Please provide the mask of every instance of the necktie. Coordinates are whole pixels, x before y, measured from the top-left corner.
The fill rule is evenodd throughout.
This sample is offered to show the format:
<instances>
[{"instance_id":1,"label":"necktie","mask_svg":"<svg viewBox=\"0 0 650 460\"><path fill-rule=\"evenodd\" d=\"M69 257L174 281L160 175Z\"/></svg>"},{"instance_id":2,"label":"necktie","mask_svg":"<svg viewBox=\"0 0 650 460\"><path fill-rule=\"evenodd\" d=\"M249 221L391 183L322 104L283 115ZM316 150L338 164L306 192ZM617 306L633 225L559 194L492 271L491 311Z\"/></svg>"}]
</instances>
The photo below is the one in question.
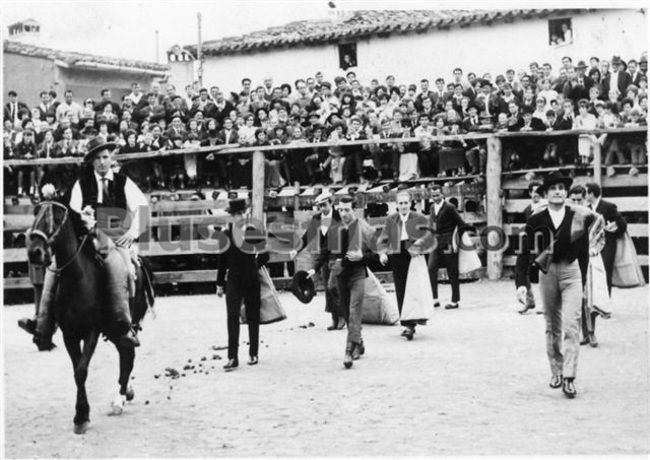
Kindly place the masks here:
<instances>
[{"instance_id":1,"label":"necktie","mask_svg":"<svg viewBox=\"0 0 650 460\"><path fill-rule=\"evenodd\" d=\"M328 230L331 223L331 217L323 217L321 220L321 232L324 236L326 234Z\"/></svg>"},{"instance_id":2,"label":"necktie","mask_svg":"<svg viewBox=\"0 0 650 460\"><path fill-rule=\"evenodd\" d=\"M104 177L102 177L102 203L107 205L110 201L109 182L108 178Z\"/></svg>"},{"instance_id":3,"label":"necktie","mask_svg":"<svg viewBox=\"0 0 650 460\"><path fill-rule=\"evenodd\" d=\"M401 229L401 235L400 240L403 241L408 240L408 235L406 225L406 220L402 218L401 219L402 224Z\"/></svg>"}]
</instances>

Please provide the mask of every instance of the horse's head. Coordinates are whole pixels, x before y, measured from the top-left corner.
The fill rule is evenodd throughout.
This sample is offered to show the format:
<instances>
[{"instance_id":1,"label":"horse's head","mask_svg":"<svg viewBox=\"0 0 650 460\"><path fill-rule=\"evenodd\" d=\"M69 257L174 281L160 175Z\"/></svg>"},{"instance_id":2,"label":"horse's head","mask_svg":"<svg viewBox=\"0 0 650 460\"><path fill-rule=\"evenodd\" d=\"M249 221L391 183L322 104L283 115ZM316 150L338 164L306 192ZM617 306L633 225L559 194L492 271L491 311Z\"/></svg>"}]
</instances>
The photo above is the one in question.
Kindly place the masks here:
<instances>
[{"instance_id":1,"label":"horse's head","mask_svg":"<svg viewBox=\"0 0 650 460\"><path fill-rule=\"evenodd\" d=\"M49 266L52 261L52 251L51 247L55 242L67 220L69 215L68 208L63 204L53 201L44 201L36 206L34 223L28 233L27 245L28 259L33 265L44 266Z\"/></svg>"}]
</instances>

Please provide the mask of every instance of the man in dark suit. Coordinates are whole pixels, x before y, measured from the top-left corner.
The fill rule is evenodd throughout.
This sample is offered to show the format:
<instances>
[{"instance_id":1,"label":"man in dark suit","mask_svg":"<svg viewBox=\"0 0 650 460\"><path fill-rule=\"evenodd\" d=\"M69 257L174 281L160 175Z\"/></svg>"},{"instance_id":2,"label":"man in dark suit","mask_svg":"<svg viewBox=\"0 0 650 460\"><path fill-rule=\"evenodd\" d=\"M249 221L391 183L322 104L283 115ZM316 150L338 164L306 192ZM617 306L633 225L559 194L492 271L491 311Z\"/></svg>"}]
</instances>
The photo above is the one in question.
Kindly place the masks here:
<instances>
[{"instance_id":1,"label":"man in dark suit","mask_svg":"<svg viewBox=\"0 0 650 460\"><path fill-rule=\"evenodd\" d=\"M228 338L228 362L224 367L224 371L231 371L238 367L238 355L240 324L240 314L242 302L244 303L249 332L249 365L258 364L259 331L261 286L259 280L258 269L269 261L269 252L258 253L256 248L258 240L245 236L246 231L243 225L247 208L245 199L231 199L227 210L232 216L234 221L224 233L229 243L227 249L219 255L218 262L217 287L217 295L221 297L226 294ZM244 238L242 243L237 243L233 233L239 230Z\"/></svg>"},{"instance_id":2,"label":"man in dark suit","mask_svg":"<svg viewBox=\"0 0 650 460\"><path fill-rule=\"evenodd\" d=\"M340 313L336 283L336 278L333 274L332 269L336 260L328 243L328 237L331 228L335 228L341 221L339 214L332 206L332 197L330 193L326 192L321 194L316 198L315 203L319 207L319 212L313 216L309 222L307 230L303 235L301 251L309 247L312 257L313 267L307 272L310 278L318 272L325 287L326 306L325 311L331 313L332 323L326 330L344 329L345 319ZM293 260L298 251L290 255Z\"/></svg>"},{"instance_id":3,"label":"man in dark suit","mask_svg":"<svg viewBox=\"0 0 650 460\"><path fill-rule=\"evenodd\" d=\"M15 128L18 124L20 119L19 114L22 111L27 111L29 114L29 109L26 104L17 100L17 92L11 89L8 93L8 102L5 104L3 114L3 120L10 120Z\"/></svg>"},{"instance_id":4,"label":"man in dark suit","mask_svg":"<svg viewBox=\"0 0 650 460\"><path fill-rule=\"evenodd\" d=\"M458 253L453 241L454 230L458 227L458 237L465 224L453 205L444 200L441 185L434 184L430 189L433 202L430 208L429 227L433 229L436 238L435 249L430 253L428 263L430 280L433 294L434 307L439 307L438 294L438 272L440 265L445 265L452 289L451 302L445 306L445 309L459 309L460 294L458 264Z\"/></svg>"},{"instance_id":5,"label":"man in dark suit","mask_svg":"<svg viewBox=\"0 0 650 460\"><path fill-rule=\"evenodd\" d=\"M566 397L573 398L577 395L574 383L577 371L579 347L579 333L581 313L583 285L580 265L588 265L589 247L591 239L598 235L602 228L602 218L587 209L567 206L566 199L572 180L556 172L546 177L542 187L547 196L548 207L533 213L527 222L520 255L517 260L516 273L517 297L521 298L525 295L528 282L529 267L532 263L540 269L540 290L545 313L546 329L546 347L552 375L549 385L553 388L562 388Z\"/></svg>"},{"instance_id":6,"label":"man in dark suit","mask_svg":"<svg viewBox=\"0 0 650 460\"><path fill-rule=\"evenodd\" d=\"M632 78L630 74L625 71L623 62L619 56L614 56L611 63L611 70L610 74L607 78L603 78L602 84L605 97L608 96L611 91L616 94L619 100L625 96L627 88L632 83Z\"/></svg>"},{"instance_id":7,"label":"man in dark suit","mask_svg":"<svg viewBox=\"0 0 650 460\"><path fill-rule=\"evenodd\" d=\"M425 252L427 243L432 243L433 238L426 238L432 233L426 231L428 224L427 218L422 214L411 210L411 200L410 195L406 190L397 193L397 212L388 216L378 242L378 252L382 265L389 263L393 274L398 307L401 315L405 293L407 278L411 257L421 257ZM406 328L401 334L409 340L413 339L417 321L402 321L401 324Z\"/></svg>"},{"instance_id":8,"label":"man in dark suit","mask_svg":"<svg viewBox=\"0 0 650 460\"><path fill-rule=\"evenodd\" d=\"M605 222L605 244L601 252L603 263L605 268L607 285L609 294L611 295L612 276L616 251L616 240L626 232L627 228L627 224L625 220L618 211L616 205L612 203L602 199L600 186L595 183L588 183L586 186L587 193L586 198L590 208L602 216Z\"/></svg>"}]
</instances>

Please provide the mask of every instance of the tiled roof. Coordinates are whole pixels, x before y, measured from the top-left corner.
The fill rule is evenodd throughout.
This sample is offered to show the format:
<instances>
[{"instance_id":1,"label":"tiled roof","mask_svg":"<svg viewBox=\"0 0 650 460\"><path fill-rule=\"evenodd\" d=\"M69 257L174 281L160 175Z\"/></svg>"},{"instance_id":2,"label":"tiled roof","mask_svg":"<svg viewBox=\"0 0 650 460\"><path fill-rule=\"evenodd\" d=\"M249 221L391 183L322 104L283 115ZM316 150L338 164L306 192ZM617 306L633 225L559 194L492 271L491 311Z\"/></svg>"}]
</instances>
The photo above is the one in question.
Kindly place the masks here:
<instances>
[{"instance_id":1,"label":"tiled roof","mask_svg":"<svg viewBox=\"0 0 650 460\"><path fill-rule=\"evenodd\" d=\"M491 24L495 22L511 22L515 20L550 16L558 13L567 14L576 14L588 10L536 9L522 10L383 10L353 11L346 19L337 21L324 20L316 21L312 20L298 21L277 27L273 27L236 37L227 37L217 40L203 42L203 53L208 55L239 54L245 52L299 45L310 46L369 37L374 35L379 36L387 36L391 34L420 33L437 29L447 29L451 27L465 27L475 24ZM196 45L189 45L184 48L196 55Z\"/></svg>"},{"instance_id":2,"label":"tiled roof","mask_svg":"<svg viewBox=\"0 0 650 460\"><path fill-rule=\"evenodd\" d=\"M161 64L143 61L124 59L73 52L64 51L27 44L15 41L4 40L3 45L4 53L10 53L61 61L70 66L97 64L109 66L129 68L136 70L145 70L163 73L168 71L170 67Z\"/></svg>"}]
</instances>

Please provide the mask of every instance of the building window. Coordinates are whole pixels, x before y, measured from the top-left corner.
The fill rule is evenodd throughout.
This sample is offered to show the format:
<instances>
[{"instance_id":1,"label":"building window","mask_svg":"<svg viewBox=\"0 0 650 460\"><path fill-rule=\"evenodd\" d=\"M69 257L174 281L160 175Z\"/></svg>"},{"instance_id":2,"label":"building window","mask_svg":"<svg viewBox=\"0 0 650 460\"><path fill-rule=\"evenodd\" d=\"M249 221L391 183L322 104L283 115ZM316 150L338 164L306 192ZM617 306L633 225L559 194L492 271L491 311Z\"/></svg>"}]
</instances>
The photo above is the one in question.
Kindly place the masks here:
<instances>
[{"instance_id":1,"label":"building window","mask_svg":"<svg viewBox=\"0 0 650 460\"><path fill-rule=\"evenodd\" d=\"M338 45L339 57L339 66L342 70L346 70L351 67L357 67L357 50L356 43L347 43Z\"/></svg>"},{"instance_id":2,"label":"building window","mask_svg":"<svg viewBox=\"0 0 650 460\"><path fill-rule=\"evenodd\" d=\"M559 19L548 20L549 30L549 44L552 46L560 46L569 44L573 42L573 30L571 18L563 18Z\"/></svg>"}]
</instances>

